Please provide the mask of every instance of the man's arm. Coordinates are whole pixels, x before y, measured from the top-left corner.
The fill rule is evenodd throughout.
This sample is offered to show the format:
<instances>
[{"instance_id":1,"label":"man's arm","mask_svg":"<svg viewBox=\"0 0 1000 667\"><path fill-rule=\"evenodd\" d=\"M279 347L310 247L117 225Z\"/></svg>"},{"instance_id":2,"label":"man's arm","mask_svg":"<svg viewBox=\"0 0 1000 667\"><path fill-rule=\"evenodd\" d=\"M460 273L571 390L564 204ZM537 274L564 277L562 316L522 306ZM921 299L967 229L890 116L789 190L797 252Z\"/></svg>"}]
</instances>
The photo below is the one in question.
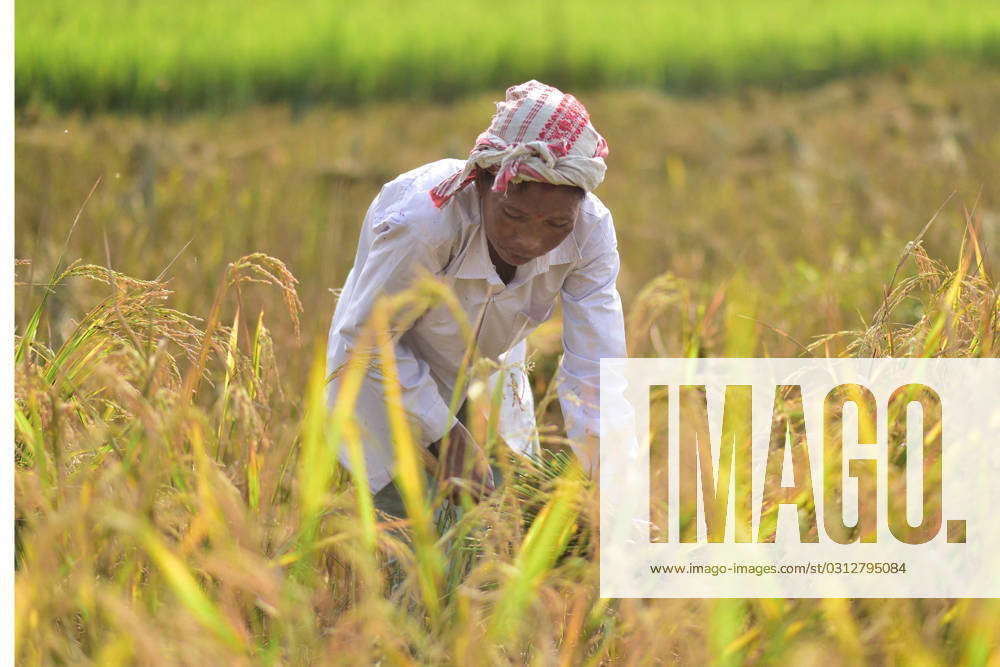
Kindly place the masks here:
<instances>
[{"instance_id":1,"label":"man's arm","mask_svg":"<svg viewBox=\"0 0 1000 667\"><path fill-rule=\"evenodd\" d=\"M368 252L359 252L350 281L351 289L340 298L347 300L338 304L335 325L329 338L328 365L332 371L345 363L356 346L376 300L383 294L391 295L412 286L422 273L435 273L440 269L434 248L430 246L425 238L396 211L386 211L377 198L365 219L360 243ZM457 421L440 395L427 363L398 338L405 332L401 329L393 329L396 359L404 407L414 430L414 437L423 447L441 438ZM369 366L369 382L377 387L376 393L382 396L382 375ZM375 341L370 341L369 349L374 351L376 360ZM335 378L333 392L337 389Z\"/></svg>"},{"instance_id":2,"label":"man's arm","mask_svg":"<svg viewBox=\"0 0 1000 667\"><path fill-rule=\"evenodd\" d=\"M423 275L436 273L443 258L421 230L405 220L404 214L382 206L381 201L387 193L384 189L366 214L358 256L349 281L350 286L338 307L335 326L329 339L328 365L331 370L342 366L357 347L364 327L378 298L405 290ZM473 498L494 488L492 473L478 445L458 421L439 392L426 361L417 356L400 338L406 329L392 323L392 334L403 405L416 441L424 447L441 440L447 432L451 434L448 453L440 468L442 479L467 478ZM376 366L369 365L368 376L356 412L370 429L366 444L366 459L376 478L388 481L388 462L394 459L391 430L387 424L383 378ZM370 340L367 347L375 359L379 359L376 340ZM331 383L331 393L335 395L340 385L336 377ZM451 497L457 502L457 487Z\"/></svg>"},{"instance_id":3,"label":"man's arm","mask_svg":"<svg viewBox=\"0 0 1000 667\"><path fill-rule=\"evenodd\" d=\"M621 300L616 285L620 264L612 221L609 213L600 228L595 230L584 251L584 261L567 277L562 290L564 355L559 369L558 390L567 432L582 467L592 475L596 474L598 461L600 358L605 357L625 357L627 353Z\"/></svg>"}]
</instances>

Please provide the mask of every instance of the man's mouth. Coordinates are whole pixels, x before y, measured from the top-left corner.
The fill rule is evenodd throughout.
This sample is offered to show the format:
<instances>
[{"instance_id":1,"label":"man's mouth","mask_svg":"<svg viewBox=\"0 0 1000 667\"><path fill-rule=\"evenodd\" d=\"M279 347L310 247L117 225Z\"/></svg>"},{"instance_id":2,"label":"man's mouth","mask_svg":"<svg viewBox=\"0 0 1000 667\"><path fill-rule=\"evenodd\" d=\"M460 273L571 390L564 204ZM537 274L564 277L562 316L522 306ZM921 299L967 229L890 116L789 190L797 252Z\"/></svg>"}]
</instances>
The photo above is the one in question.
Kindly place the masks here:
<instances>
[{"instance_id":1,"label":"man's mouth","mask_svg":"<svg viewBox=\"0 0 1000 667\"><path fill-rule=\"evenodd\" d=\"M524 255L519 254L505 247L504 247L502 252L506 255L507 259L517 264L522 264L526 263L532 259L532 257Z\"/></svg>"}]
</instances>

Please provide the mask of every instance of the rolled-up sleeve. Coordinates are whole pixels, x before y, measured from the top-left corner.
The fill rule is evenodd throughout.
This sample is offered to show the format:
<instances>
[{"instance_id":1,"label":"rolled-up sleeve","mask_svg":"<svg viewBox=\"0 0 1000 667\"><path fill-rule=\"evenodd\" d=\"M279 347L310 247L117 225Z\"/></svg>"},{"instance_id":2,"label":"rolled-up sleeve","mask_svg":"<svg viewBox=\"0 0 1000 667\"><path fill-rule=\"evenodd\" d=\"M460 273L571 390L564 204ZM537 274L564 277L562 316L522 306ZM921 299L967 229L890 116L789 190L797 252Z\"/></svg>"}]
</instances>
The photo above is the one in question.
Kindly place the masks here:
<instances>
[{"instance_id":1,"label":"rolled-up sleeve","mask_svg":"<svg viewBox=\"0 0 1000 667\"><path fill-rule=\"evenodd\" d=\"M336 400L339 387L338 369L342 369L356 347L376 301L380 296L393 294L412 286L421 276L439 271L435 249L430 246L418 225L410 224L399 211L379 205L386 195L384 190L366 214L357 257L337 306L329 338L327 358L328 372L335 374L328 388L330 404ZM417 442L425 446L441 438L456 422L440 393L426 361L418 357L400 337L406 331L393 323L392 333L404 409ZM394 458L386 414L386 400L380 364L370 364L355 410L365 441L366 463L374 491L389 481ZM369 349L377 355L375 342L371 340Z\"/></svg>"},{"instance_id":2,"label":"rolled-up sleeve","mask_svg":"<svg viewBox=\"0 0 1000 667\"><path fill-rule=\"evenodd\" d=\"M616 285L620 263L611 215L607 214L584 248L581 264L571 272L564 283L561 296L563 308L563 342L564 354L560 367L557 387L568 436L583 468L594 475L598 459L600 359L626 357L626 344L622 304Z\"/></svg>"}]
</instances>

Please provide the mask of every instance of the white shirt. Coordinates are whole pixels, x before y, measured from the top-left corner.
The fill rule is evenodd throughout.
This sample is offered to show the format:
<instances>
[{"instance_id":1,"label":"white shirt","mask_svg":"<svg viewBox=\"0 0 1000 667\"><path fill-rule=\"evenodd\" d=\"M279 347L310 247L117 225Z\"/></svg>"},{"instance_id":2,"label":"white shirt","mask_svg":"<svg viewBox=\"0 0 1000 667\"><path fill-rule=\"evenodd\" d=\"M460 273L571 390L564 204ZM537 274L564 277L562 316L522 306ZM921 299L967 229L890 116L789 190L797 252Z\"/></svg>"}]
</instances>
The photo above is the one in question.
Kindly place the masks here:
<instances>
[{"instance_id":1,"label":"white shirt","mask_svg":"<svg viewBox=\"0 0 1000 667\"><path fill-rule=\"evenodd\" d=\"M516 268L514 279L505 286L491 261L480 215L479 196L473 183L465 188L445 207L436 209L427 191L465 164L463 160L443 159L412 170L385 184L366 214L353 267L340 294L328 333L327 374L345 364L378 296L401 291L414 283L423 268L454 290L473 330L485 305L477 341L480 354L501 363L508 372L499 423L500 436L517 452L538 451L533 398L524 367L525 338L552 314L557 297L562 299L564 353L557 378L557 389L569 437L584 468L594 472L597 458L600 358L626 356L622 303L615 285L620 263L611 213L593 193L587 193L572 232L552 251ZM425 447L443 437L457 421L449 412L449 403L467 343L450 311L443 303L430 309L405 331L394 332L403 401L416 442ZM369 483L373 494L391 481L395 457L378 370L368 370L354 411L362 434ZM335 377L327 388L330 405L336 400L340 379ZM350 470L345 449L341 448L341 462Z\"/></svg>"}]
</instances>

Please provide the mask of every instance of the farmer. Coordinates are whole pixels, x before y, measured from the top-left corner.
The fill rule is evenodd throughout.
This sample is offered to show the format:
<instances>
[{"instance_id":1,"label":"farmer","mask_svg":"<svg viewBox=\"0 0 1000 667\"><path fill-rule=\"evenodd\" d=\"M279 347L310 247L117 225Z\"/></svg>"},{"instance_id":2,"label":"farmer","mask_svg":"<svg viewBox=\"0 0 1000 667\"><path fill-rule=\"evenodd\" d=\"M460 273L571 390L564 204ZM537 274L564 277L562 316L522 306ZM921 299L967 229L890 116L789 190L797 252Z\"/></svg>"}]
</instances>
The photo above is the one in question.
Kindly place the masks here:
<instances>
[{"instance_id":1,"label":"farmer","mask_svg":"<svg viewBox=\"0 0 1000 667\"><path fill-rule=\"evenodd\" d=\"M591 191L603 180L608 146L589 120L587 109L571 95L534 80L509 88L488 129L480 134L467 160L444 159L413 169L383 186L364 219L354 265L339 296L328 339L329 402L332 406L340 389L340 375L379 296L404 290L428 272L451 287L474 329L478 354L497 362L505 372L499 433L514 452L535 453L538 447L533 398L524 366L526 336L552 315L557 296L562 301L564 353L557 378L559 398L572 448L585 470L594 475L597 464L599 359L626 356L622 306L615 284L620 265L611 213ZM437 457L443 436L450 433L448 452L438 474L444 479L464 477L474 496L494 488L494 474L482 449L448 407L468 342L448 306L441 304L430 309L405 330L393 331L403 405L416 443ZM394 479L394 449L381 374L370 365L354 407L363 443L368 482L378 508L398 516L406 515ZM341 461L350 470L347 452L341 449Z\"/></svg>"}]
</instances>

